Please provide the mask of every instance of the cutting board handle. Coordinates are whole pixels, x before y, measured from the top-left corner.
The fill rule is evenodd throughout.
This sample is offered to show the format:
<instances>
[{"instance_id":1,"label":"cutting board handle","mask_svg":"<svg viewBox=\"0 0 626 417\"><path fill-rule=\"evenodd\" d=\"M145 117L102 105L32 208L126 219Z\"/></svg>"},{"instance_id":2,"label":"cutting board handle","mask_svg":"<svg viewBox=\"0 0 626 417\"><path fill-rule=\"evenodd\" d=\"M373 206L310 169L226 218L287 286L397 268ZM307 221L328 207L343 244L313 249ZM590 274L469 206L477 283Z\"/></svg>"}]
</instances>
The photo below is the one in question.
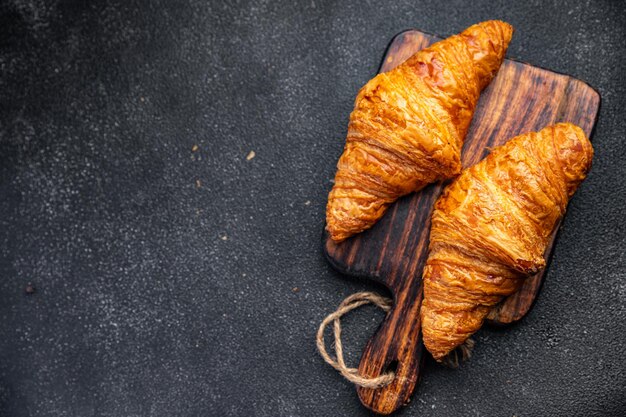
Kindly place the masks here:
<instances>
[{"instance_id":1,"label":"cutting board handle","mask_svg":"<svg viewBox=\"0 0 626 417\"><path fill-rule=\"evenodd\" d=\"M362 404L374 412L381 414L390 414L408 402L419 379L422 360L423 347L421 339L420 307L422 299L421 276L399 280L404 283L404 287L394 294L394 304L375 334L369 341L363 353L359 366L360 375L370 378L378 377L392 370L395 374L395 378L389 385L376 389L358 387L357 391Z\"/></svg>"}]
</instances>

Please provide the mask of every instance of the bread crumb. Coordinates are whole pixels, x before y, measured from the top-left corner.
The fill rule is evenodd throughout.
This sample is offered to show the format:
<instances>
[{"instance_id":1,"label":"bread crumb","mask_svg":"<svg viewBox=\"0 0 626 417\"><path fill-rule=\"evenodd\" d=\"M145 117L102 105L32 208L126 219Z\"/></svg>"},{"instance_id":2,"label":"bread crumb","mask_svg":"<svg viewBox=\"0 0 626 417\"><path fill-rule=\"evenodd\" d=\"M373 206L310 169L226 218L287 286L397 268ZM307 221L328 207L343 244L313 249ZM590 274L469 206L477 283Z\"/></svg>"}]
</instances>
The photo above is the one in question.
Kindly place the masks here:
<instances>
[{"instance_id":1,"label":"bread crumb","mask_svg":"<svg viewBox=\"0 0 626 417\"><path fill-rule=\"evenodd\" d=\"M252 149L246 157L246 160L249 161L255 157L256 155L254 151Z\"/></svg>"},{"instance_id":2,"label":"bread crumb","mask_svg":"<svg viewBox=\"0 0 626 417\"><path fill-rule=\"evenodd\" d=\"M222 239L220 240L226 241L228 239L227 235L224 235L220 237Z\"/></svg>"},{"instance_id":3,"label":"bread crumb","mask_svg":"<svg viewBox=\"0 0 626 417\"><path fill-rule=\"evenodd\" d=\"M199 188L200 188L202 184L201 183L200 179L196 179L196 187Z\"/></svg>"},{"instance_id":4,"label":"bread crumb","mask_svg":"<svg viewBox=\"0 0 626 417\"><path fill-rule=\"evenodd\" d=\"M312 202L308 200L303 203L307 206L309 206L311 203Z\"/></svg>"},{"instance_id":5,"label":"bread crumb","mask_svg":"<svg viewBox=\"0 0 626 417\"><path fill-rule=\"evenodd\" d=\"M300 291L301 290L297 287L294 287L292 290L292 292L296 293Z\"/></svg>"},{"instance_id":6,"label":"bread crumb","mask_svg":"<svg viewBox=\"0 0 626 417\"><path fill-rule=\"evenodd\" d=\"M199 148L197 144L194 144L192 147L192 152L194 152L198 151Z\"/></svg>"}]
</instances>

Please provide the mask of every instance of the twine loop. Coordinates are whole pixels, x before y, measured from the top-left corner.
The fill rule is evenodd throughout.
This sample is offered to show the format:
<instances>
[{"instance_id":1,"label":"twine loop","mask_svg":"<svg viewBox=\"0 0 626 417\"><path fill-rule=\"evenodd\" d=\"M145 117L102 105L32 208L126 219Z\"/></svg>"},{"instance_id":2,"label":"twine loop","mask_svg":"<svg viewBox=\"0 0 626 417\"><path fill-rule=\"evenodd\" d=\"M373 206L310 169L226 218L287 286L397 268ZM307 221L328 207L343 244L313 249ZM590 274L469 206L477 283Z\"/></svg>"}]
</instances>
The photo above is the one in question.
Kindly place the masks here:
<instances>
[{"instance_id":1,"label":"twine loop","mask_svg":"<svg viewBox=\"0 0 626 417\"><path fill-rule=\"evenodd\" d=\"M389 384L394 380L395 376L394 372L389 372L374 378L368 378L360 375L357 368L350 368L345 363L343 355L343 348L341 340L341 327L340 318L347 313L366 304L374 304L386 312L390 310L392 306L392 300L372 292L360 292L352 295L343 300L335 312L331 313L322 321L317 332L316 343L319 353L326 362L343 375L346 379L355 384L362 387L375 389L380 388ZM333 321L334 339L334 343L336 359L331 357L326 350L324 338L324 332L326 328Z\"/></svg>"}]
</instances>

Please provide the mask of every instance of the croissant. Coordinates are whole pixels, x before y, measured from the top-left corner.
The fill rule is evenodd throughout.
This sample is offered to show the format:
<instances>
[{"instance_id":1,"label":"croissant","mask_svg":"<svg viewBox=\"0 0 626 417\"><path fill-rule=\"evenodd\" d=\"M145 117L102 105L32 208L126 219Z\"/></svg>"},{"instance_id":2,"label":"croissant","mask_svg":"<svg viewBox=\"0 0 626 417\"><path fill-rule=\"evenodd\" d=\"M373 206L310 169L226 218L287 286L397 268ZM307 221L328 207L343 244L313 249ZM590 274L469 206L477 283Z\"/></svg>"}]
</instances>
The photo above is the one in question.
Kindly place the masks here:
<instances>
[{"instance_id":1,"label":"croissant","mask_svg":"<svg viewBox=\"0 0 626 417\"><path fill-rule=\"evenodd\" d=\"M423 273L424 297L421 309L422 330L424 343L435 359L440 360L480 328L491 308L505 297L516 291L527 276L537 273L545 266L544 254L554 229L565 212L568 201L585 177L591 166L593 151L591 144L581 129L573 124L562 123L514 138L477 164L467 169L446 188L435 204L430 235L429 254Z\"/></svg>"},{"instance_id":2,"label":"croissant","mask_svg":"<svg viewBox=\"0 0 626 417\"><path fill-rule=\"evenodd\" d=\"M326 213L328 233L333 240L338 242L371 227L384 213L389 205L399 197L418 190L431 182L457 175L461 169L460 152L481 90L487 86L499 69L514 29L509 24L499 21L487 21L470 27L460 34L450 37L416 53L405 62L387 73L381 73L367 83L358 93L350 119L345 148L338 162L334 185L329 195Z\"/></svg>"}]
</instances>

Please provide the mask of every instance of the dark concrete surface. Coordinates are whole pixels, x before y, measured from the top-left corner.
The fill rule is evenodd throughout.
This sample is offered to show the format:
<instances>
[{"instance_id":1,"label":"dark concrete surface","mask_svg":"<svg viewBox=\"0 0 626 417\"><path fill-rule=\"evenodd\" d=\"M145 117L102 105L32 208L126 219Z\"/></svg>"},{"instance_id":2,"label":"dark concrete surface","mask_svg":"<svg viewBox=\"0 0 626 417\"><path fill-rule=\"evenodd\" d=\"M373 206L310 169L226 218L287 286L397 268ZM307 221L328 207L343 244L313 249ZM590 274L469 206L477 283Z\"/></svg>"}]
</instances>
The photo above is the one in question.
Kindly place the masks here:
<instances>
[{"instance_id":1,"label":"dark concrete surface","mask_svg":"<svg viewBox=\"0 0 626 417\"><path fill-rule=\"evenodd\" d=\"M623 1L488 1L244 1L138 2L3 0L0 7L0 416L367 416L350 385L320 359L314 347L314 333L321 319L351 292L378 287L338 275L323 258L320 243L326 197L343 141L356 90L375 74L386 45L397 32L412 27L448 36L479 20L505 18L517 28L508 56L584 79L600 92L603 104L593 142L597 152L592 173L572 201L540 299L528 317L508 330L481 329L472 360L454 371L428 361L420 387L401 416L619 416L626 409L626 226L624 221L626 202L626 15ZM345 341L351 363L357 364L360 350L383 316L370 307L345 319ZM29 282L36 288L34 294L25 293Z\"/></svg>"}]
</instances>

